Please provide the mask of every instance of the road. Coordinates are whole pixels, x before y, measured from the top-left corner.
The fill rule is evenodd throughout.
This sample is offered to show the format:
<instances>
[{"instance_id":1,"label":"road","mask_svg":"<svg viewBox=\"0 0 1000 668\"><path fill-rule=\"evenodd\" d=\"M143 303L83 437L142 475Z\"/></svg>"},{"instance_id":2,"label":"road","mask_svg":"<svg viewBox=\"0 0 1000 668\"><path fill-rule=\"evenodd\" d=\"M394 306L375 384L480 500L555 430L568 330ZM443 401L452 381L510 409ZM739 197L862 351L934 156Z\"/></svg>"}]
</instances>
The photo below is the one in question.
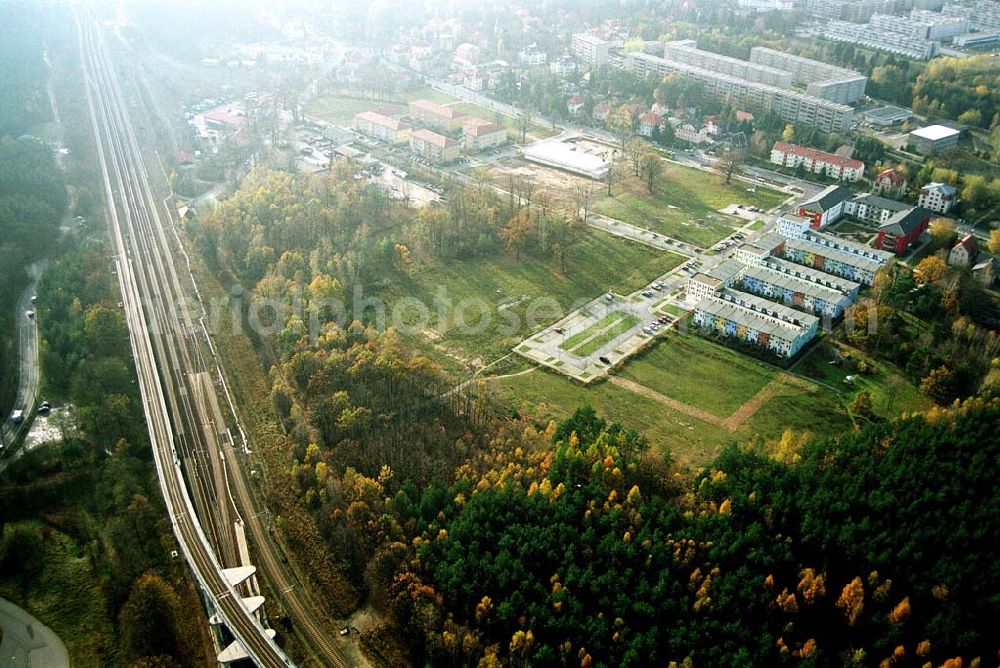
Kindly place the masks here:
<instances>
[{"instance_id":1,"label":"road","mask_svg":"<svg viewBox=\"0 0 1000 668\"><path fill-rule=\"evenodd\" d=\"M39 348L37 323L35 319L26 316L27 311L35 309L31 300L35 294L37 282L44 266L41 262L32 266L33 280L24 292L18 302L16 316L18 324L19 384L17 396L12 410L21 410L24 416L23 422L15 425L8 418L3 421L0 442L5 444L4 451L6 458L0 461L1 472L11 460L11 454L5 451L13 446L30 424L31 416L36 403L39 384Z\"/></svg>"},{"instance_id":2,"label":"road","mask_svg":"<svg viewBox=\"0 0 1000 668\"><path fill-rule=\"evenodd\" d=\"M221 575L221 568L241 565L234 543L234 521L244 524L255 552L254 562L274 592L279 594L294 627L324 666L347 666L332 623L288 571L254 503L230 433L217 406L214 383L225 384L204 321L192 318L189 308L205 313L188 267L186 276L176 268L174 254L184 255L169 218L162 215L149 178L118 77L98 27L88 18L82 24L80 39L87 66L88 102L91 106L109 209L119 278L160 483L176 535L195 576L218 613L260 666L292 665L289 659L268 635L260 619L248 612L240 597L249 592L232 588ZM190 290L197 297L192 304L186 296Z\"/></svg>"},{"instance_id":3,"label":"road","mask_svg":"<svg viewBox=\"0 0 1000 668\"><path fill-rule=\"evenodd\" d=\"M55 633L25 610L0 597L0 634L2 638L0 645L0 666L12 668L29 668L33 667L54 668L69 668L70 662L66 647Z\"/></svg>"},{"instance_id":4,"label":"road","mask_svg":"<svg viewBox=\"0 0 1000 668\"><path fill-rule=\"evenodd\" d=\"M233 533L227 519L213 516L220 507L218 490L205 480L215 481L208 458L220 451L218 429L204 404L192 400L193 370L197 369L197 350L192 344L194 330L178 293L179 282L169 260L169 250L119 83L97 25L87 14L78 14L79 45L84 64L88 102L95 135L116 258L117 272L158 476L177 542L208 599L259 666L289 666L293 664L267 633L261 621L247 610L241 595L222 574L223 560L236 567ZM195 510L192 494L210 519L206 526L215 543L210 542ZM192 488L190 494L182 472L181 456Z\"/></svg>"}]
</instances>

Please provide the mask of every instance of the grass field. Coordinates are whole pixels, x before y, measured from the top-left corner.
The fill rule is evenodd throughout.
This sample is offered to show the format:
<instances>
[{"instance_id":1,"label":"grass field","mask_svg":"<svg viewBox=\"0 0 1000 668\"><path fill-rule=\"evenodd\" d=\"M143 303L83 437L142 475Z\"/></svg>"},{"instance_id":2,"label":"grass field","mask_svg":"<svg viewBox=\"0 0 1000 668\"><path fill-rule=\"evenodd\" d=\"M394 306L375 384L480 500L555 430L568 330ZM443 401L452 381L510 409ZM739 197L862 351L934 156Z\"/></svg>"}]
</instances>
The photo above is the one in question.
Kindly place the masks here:
<instances>
[{"instance_id":1,"label":"grass field","mask_svg":"<svg viewBox=\"0 0 1000 668\"><path fill-rule=\"evenodd\" d=\"M788 195L775 191L758 187L755 192L748 192L742 182L725 183L721 176L695 169L666 163L659 192L650 196L639 179L631 176L622 181L613 197L604 197L593 204L593 211L703 247L710 246L744 224L740 219L720 214L715 211L730 204L755 205L766 210L785 200Z\"/></svg>"},{"instance_id":2,"label":"grass field","mask_svg":"<svg viewBox=\"0 0 1000 668\"><path fill-rule=\"evenodd\" d=\"M620 335L639 324L639 319L632 314L627 314L624 318L603 332L596 336L573 352L578 356L585 357L593 353Z\"/></svg>"},{"instance_id":3,"label":"grass field","mask_svg":"<svg viewBox=\"0 0 1000 668\"><path fill-rule=\"evenodd\" d=\"M487 363L509 352L519 341L608 290L628 294L685 261L684 256L655 250L647 246L591 230L567 252L566 273L562 273L558 259L522 255L518 260L512 253L498 252L489 256L427 263L420 270L382 291L391 313L397 300L415 298L430 310L431 315L425 336L458 357ZM410 318L404 317L405 322L412 323L418 314L407 308Z\"/></svg>"},{"instance_id":4,"label":"grass field","mask_svg":"<svg viewBox=\"0 0 1000 668\"><path fill-rule=\"evenodd\" d=\"M859 392L866 390L871 394L873 411L883 416L892 417L905 413L925 410L930 404L915 385L901 371L885 361L877 361L854 348L838 343L829 343L816 347L795 365L794 370L836 388L843 395L845 402L850 402ZM862 374L829 364L835 349L840 356L848 356L858 360L864 360L875 372L868 374ZM854 384L847 385L843 382L847 375L854 375Z\"/></svg>"},{"instance_id":5,"label":"grass field","mask_svg":"<svg viewBox=\"0 0 1000 668\"><path fill-rule=\"evenodd\" d=\"M777 370L751 358L698 337L678 334L672 334L657 345L629 362L623 371L622 376L635 381L671 398L697 407L721 418L727 418L777 376Z\"/></svg>"},{"instance_id":6,"label":"grass field","mask_svg":"<svg viewBox=\"0 0 1000 668\"><path fill-rule=\"evenodd\" d=\"M558 346L564 350L571 350L599 332L625 318L628 314L622 311L615 311L606 315L602 319L576 334L566 340Z\"/></svg>"},{"instance_id":7,"label":"grass field","mask_svg":"<svg viewBox=\"0 0 1000 668\"><path fill-rule=\"evenodd\" d=\"M456 98L427 87L397 93L392 100L376 100L342 96L334 93L319 96L310 101L306 107L306 113L320 118L329 122L348 126L352 125L354 115L363 111L386 106L397 106L405 109L409 102L418 99L425 99L442 104L458 102Z\"/></svg>"},{"instance_id":8,"label":"grass field","mask_svg":"<svg viewBox=\"0 0 1000 668\"><path fill-rule=\"evenodd\" d=\"M640 431L648 437L654 452L669 451L677 461L690 467L706 466L727 444L752 442L758 438L776 442L787 427L800 432L808 431L817 436L826 436L841 433L851 427L851 422L835 393L815 386L810 390L789 386L784 388L741 427L734 432L704 422L608 382L585 387L554 372L539 370L529 374L497 380L497 387L517 410L540 421L565 419L580 405L591 404L604 417Z\"/></svg>"}]
</instances>

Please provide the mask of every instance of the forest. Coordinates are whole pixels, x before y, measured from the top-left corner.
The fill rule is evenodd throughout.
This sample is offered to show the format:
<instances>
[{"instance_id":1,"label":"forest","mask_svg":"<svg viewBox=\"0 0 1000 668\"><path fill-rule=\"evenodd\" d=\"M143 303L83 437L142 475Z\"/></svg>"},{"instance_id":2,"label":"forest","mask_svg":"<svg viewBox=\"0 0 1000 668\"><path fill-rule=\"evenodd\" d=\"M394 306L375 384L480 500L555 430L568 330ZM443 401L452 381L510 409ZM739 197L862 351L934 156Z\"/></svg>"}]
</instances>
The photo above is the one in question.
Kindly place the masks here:
<instances>
[{"instance_id":1,"label":"forest","mask_svg":"<svg viewBox=\"0 0 1000 668\"><path fill-rule=\"evenodd\" d=\"M1000 509L990 486L1000 464L1000 441L992 428L1000 411L990 362L998 350L989 308L981 310L981 292L958 278L934 283L902 273L880 276L865 307L886 309L887 324L874 335L859 331L850 343L883 358L906 350L898 364L914 377L945 376L942 365L965 377L928 381L926 391L940 407L898 420L860 419L858 430L830 440L789 433L778 442L733 443L705 470L689 471L628 425L612 424L585 406L561 423L542 423L518 414L483 381L453 393L440 369L392 330L380 330L358 312L345 325L325 320L317 333L292 314L273 335L257 336L257 355L268 375L271 407L282 427L269 460L278 462L330 557L313 569L332 572L340 615L368 603L382 622L362 634L363 646L384 665L743 666L985 665L997 654L989 622L1000 614L990 537L997 535ZM436 262L482 252L541 253L539 222L532 214L523 249L503 231L520 215L515 202L468 187L449 192L447 206L410 212L335 171L328 179L258 172L234 199L188 224L187 231L224 285L245 280L252 290L280 296L339 294L360 277L393 284L412 262ZM283 525L295 544L305 543L301 518Z\"/></svg>"},{"instance_id":2,"label":"forest","mask_svg":"<svg viewBox=\"0 0 1000 668\"><path fill-rule=\"evenodd\" d=\"M61 430L62 443L29 452L8 467L0 478L0 594L33 612L59 635L79 665L135 666L172 666L205 665L206 621L185 611L201 607L185 564L168 556L176 549L152 463L139 396L136 390L127 333L105 245L81 243L83 238L73 233L61 242L38 287L38 311L46 395L57 408L50 418Z\"/></svg>"},{"instance_id":3,"label":"forest","mask_svg":"<svg viewBox=\"0 0 1000 668\"><path fill-rule=\"evenodd\" d=\"M10 406L17 388L17 374L9 371L16 360L15 336L16 332L14 318L16 305L29 281L27 270L30 265L44 255L58 229L63 214L67 206L67 196L62 172L57 166L51 149L40 142L30 139L17 140L10 137L0 137L0 285L5 286L0 292L0 378L0 406Z\"/></svg>"}]
</instances>

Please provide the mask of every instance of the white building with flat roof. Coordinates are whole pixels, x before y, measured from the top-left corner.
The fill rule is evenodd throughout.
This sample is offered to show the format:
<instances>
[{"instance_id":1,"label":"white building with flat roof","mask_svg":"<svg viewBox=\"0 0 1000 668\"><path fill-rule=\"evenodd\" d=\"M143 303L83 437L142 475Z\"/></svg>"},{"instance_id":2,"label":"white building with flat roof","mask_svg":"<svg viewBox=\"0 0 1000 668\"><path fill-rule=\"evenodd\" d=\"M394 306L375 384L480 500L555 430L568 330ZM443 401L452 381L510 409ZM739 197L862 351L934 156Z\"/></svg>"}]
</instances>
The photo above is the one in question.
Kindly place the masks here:
<instances>
[{"instance_id":1,"label":"white building with flat roof","mask_svg":"<svg viewBox=\"0 0 1000 668\"><path fill-rule=\"evenodd\" d=\"M611 163L602 155L584 150L577 144L561 140L544 140L533 143L524 149L524 156L526 160L576 173L597 180L605 178Z\"/></svg>"},{"instance_id":2,"label":"white building with flat roof","mask_svg":"<svg viewBox=\"0 0 1000 668\"><path fill-rule=\"evenodd\" d=\"M940 152L957 144L961 133L957 130L943 125L932 125L920 128L910 133L910 139L917 151L923 154L931 154Z\"/></svg>"}]
</instances>

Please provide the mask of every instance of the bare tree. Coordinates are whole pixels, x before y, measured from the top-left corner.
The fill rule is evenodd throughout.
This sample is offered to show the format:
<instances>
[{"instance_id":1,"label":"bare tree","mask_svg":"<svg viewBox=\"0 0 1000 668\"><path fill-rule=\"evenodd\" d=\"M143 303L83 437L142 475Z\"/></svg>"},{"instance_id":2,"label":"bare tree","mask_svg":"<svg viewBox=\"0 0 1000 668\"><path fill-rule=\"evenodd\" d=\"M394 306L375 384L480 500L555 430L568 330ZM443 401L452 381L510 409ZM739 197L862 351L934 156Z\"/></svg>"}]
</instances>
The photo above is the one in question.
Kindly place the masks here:
<instances>
[{"instance_id":1,"label":"bare tree","mask_svg":"<svg viewBox=\"0 0 1000 668\"><path fill-rule=\"evenodd\" d=\"M607 197L613 197L613 186L619 182L621 178L621 167L619 162L612 158L608 164L608 169L603 179L607 186Z\"/></svg>"},{"instance_id":2,"label":"bare tree","mask_svg":"<svg viewBox=\"0 0 1000 668\"><path fill-rule=\"evenodd\" d=\"M583 222L587 222L589 215L590 206L592 202L594 193L593 186L589 183L577 185L574 194L574 199L575 209L574 215L581 217Z\"/></svg>"},{"instance_id":3,"label":"bare tree","mask_svg":"<svg viewBox=\"0 0 1000 668\"><path fill-rule=\"evenodd\" d=\"M732 176L738 171L744 160L742 151L734 150L729 150L719 158L715 166L716 169L725 176L727 185L731 182Z\"/></svg>"},{"instance_id":4,"label":"bare tree","mask_svg":"<svg viewBox=\"0 0 1000 668\"><path fill-rule=\"evenodd\" d=\"M640 170L643 157L648 147L645 141L639 138L634 136L626 143L624 151L626 157L631 165L633 172L636 177L640 176Z\"/></svg>"},{"instance_id":5,"label":"bare tree","mask_svg":"<svg viewBox=\"0 0 1000 668\"><path fill-rule=\"evenodd\" d=\"M521 143L525 143L526 139L526 135L532 124L533 119L533 115L530 108L525 108L518 118L518 124L521 134Z\"/></svg>"},{"instance_id":6,"label":"bare tree","mask_svg":"<svg viewBox=\"0 0 1000 668\"><path fill-rule=\"evenodd\" d=\"M646 186L648 193L653 194L657 188L661 176L663 172L664 166L662 158L653 150L648 148L640 155L639 168L639 173Z\"/></svg>"}]
</instances>

